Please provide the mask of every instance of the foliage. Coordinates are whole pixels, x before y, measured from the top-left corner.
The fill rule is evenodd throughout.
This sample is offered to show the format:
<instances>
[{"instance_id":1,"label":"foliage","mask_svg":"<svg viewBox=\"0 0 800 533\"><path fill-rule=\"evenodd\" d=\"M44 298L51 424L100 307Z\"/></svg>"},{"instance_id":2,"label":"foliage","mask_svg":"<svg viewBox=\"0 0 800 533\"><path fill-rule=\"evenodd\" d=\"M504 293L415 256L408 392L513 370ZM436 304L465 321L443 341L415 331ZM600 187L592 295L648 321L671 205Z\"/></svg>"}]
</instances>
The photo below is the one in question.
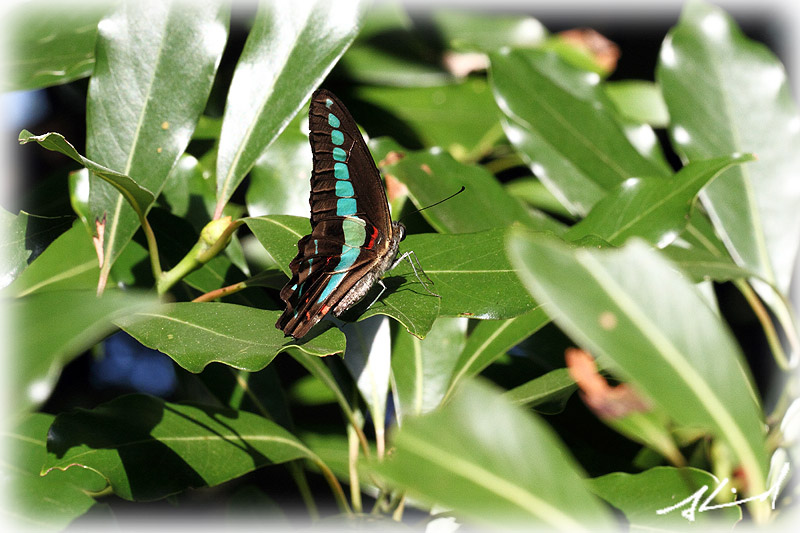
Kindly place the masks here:
<instances>
[{"instance_id":1,"label":"foliage","mask_svg":"<svg viewBox=\"0 0 800 533\"><path fill-rule=\"evenodd\" d=\"M35 121L19 129L20 155L50 163L53 177L40 175L11 212L3 210L3 296L12 334L5 475L13 484L3 512L30 526L54 530L131 505L170 499L173 513L210 498L231 515L245 511L269 519L382 528L397 520L415 528L448 519L489 528L539 526L572 531L616 526L667 530L685 525L685 507L657 515L703 488L730 485L747 503L733 504L731 490L716 491L697 513L697 524L731 526L743 517L765 525L783 512L780 491L796 434L798 330L787 292L800 241L799 118L781 64L763 45L747 38L722 10L691 0L661 46L655 81L610 79L607 64L525 16L443 11L415 24L397 3L262 2L248 17L232 17L228 3L129 3L64 13L21 6L11 20L31 21L31 31L11 33L18 64L5 89L79 92L86 100L86 130L44 131ZM406 262L386 275L387 291L375 302L372 293L344 315L345 326L326 322L303 339L286 338L273 325L283 310L279 296L300 237L306 234L310 160L305 112L311 92L322 85L340 94L370 139L396 217L408 214L402 251L414 251L436 294L427 291ZM102 367L121 359L125 371L146 372L147 356L170 362L178 376L162 398L142 393L144 385L101 389ZM754 321L770 357L742 342L741 315ZM296 517L274 500L288 492L305 507ZM410 213L463 187L466 192L418 215ZM584 364L564 350L578 346Z\"/></svg>"}]
</instances>

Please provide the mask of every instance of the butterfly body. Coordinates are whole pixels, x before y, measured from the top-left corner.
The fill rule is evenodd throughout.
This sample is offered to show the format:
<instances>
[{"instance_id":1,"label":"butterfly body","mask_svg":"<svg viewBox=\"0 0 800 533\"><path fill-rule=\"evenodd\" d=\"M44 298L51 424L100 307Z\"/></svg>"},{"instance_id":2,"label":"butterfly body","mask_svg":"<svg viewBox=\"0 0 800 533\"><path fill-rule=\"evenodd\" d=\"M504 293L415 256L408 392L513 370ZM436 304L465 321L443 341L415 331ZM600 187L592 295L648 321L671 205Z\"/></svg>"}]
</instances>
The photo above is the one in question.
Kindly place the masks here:
<instances>
[{"instance_id":1,"label":"butterfly body","mask_svg":"<svg viewBox=\"0 0 800 533\"><path fill-rule=\"evenodd\" d=\"M287 307L275 326L295 338L302 337L329 312L338 316L358 302L382 276L394 266L400 241L405 237L405 227L399 222L392 222L384 188L378 170L353 118L343 105L331 92L320 89L312 97L309 112L309 136L313 157L310 202L312 232L298 240L298 255L289 263L292 277L279 294Z\"/></svg>"}]
</instances>

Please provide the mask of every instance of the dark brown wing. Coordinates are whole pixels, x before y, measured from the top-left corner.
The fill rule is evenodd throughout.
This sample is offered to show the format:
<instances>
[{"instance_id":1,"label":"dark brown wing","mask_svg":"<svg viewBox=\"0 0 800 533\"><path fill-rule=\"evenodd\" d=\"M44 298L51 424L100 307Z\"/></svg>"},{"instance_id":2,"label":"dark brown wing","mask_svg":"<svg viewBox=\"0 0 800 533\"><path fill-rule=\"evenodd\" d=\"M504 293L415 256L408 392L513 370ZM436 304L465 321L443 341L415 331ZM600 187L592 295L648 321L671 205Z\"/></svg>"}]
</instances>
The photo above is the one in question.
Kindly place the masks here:
<instances>
[{"instance_id":1,"label":"dark brown wing","mask_svg":"<svg viewBox=\"0 0 800 533\"><path fill-rule=\"evenodd\" d=\"M337 198L335 194L337 162L340 169L346 167L354 190L357 209L354 214L375 226L387 239L391 234L391 219L384 187L371 154L352 116L338 98L327 90L321 89L316 91L312 97L309 112L309 137L313 155L312 187L310 200L311 208L311 224L313 229L320 220L337 215Z\"/></svg>"},{"instance_id":2,"label":"dark brown wing","mask_svg":"<svg viewBox=\"0 0 800 533\"><path fill-rule=\"evenodd\" d=\"M312 97L309 113L310 139L313 156L310 202L312 233L298 241L298 254L290 264L292 278L281 291L281 298L286 304L286 309L275 325L285 333L299 339L357 285L360 296L369 288L359 281L381 264L389 250L393 232L387 200L377 167L352 117L341 102L329 91L319 90Z\"/></svg>"}]
</instances>

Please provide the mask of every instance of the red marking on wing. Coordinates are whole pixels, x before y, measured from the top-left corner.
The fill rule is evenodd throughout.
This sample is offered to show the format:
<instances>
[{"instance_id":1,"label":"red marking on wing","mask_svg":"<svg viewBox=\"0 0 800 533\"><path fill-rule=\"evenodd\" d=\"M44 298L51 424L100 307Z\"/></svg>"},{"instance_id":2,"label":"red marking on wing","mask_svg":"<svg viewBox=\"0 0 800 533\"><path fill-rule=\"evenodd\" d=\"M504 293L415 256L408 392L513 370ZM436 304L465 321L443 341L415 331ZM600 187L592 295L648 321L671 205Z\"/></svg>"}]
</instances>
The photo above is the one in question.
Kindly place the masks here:
<instances>
[{"instance_id":1,"label":"red marking on wing","mask_svg":"<svg viewBox=\"0 0 800 533\"><path fill-rule=\"evenodd\" d=\"M326 305L323 305L320 310L321 315L325 316L324 315L330 310L330 306Z\"/></svg>"},{"instance_id":2,"label":"red marking on wing","mask_svg":"<svg viewBox=\"0 0 800 533\"><path fill-rule=\"evenodd\" d=\"M374 226L373 227L373 231L368 244L364 247L367 249L371 249L374 245L379 232L378 228Z\"/></svg>"}]
</instances>

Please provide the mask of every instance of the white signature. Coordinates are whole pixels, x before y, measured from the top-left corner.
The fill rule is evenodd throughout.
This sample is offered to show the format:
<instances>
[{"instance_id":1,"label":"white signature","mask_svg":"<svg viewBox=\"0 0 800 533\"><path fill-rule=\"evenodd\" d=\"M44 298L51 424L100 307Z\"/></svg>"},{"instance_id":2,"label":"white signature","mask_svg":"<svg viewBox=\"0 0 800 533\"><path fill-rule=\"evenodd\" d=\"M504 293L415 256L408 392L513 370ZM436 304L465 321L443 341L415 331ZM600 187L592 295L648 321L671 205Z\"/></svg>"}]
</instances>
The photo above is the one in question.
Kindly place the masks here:
<instances>
[{"instance_id":1,"label":"white signature","mask_svg":"<svg viewBox=\"0 0 800 533\"><path fill-rule=\"evenodd\" d=\"M709 488L706 484L688 497L680 502L672 506L657 510L656 513L662 515L669 513L686 505L690 506L681 511L681 515L690 522L694 522L696 512L703 512L711 510L741 505L748 502L756 500L765 501L768 497L772 496L772 509L775 509L775 502L780 491L782 484L788 473L789 469L789 464L785 462L776 481L770 489L763 493L744 499L721 504L709 505L725 486L729 482L728 478L723 479L710 495L701 503L700 500ZM730 490L735 493L735 489Z\"/></svg>"}]
</instances>

